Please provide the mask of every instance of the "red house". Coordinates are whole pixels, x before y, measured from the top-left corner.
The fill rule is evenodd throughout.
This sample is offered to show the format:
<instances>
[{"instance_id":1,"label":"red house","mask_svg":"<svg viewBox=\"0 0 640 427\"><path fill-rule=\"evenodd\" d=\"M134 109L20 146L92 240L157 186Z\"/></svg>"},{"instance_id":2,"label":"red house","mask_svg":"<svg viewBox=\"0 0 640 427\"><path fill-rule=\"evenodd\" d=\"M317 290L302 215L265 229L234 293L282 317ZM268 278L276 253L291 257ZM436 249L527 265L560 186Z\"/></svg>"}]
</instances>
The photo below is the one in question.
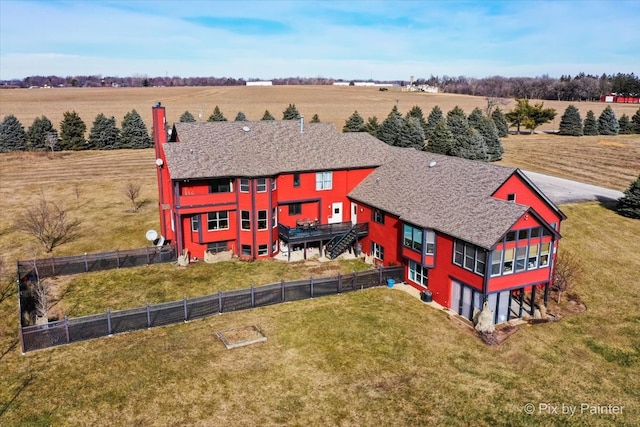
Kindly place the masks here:
<instances>
[{"instance_id":1,"label":"red house","mask_svg":"<svg viewBox=\"0 0 640 427\"><path fill-rule=\"evenodd\" d=\"M203 257L206 251L213 253L228 251L241 258L262 259L275 256L284 248L314 246L333 258L349 248L360 248L382 265L400 264L405 266L405 281L418 289L431 291L434 300L468 318L487 300L497 323L534 311L534 305L524 299L525 292L531 292L531 302L540 291L546 306L561 223L566 217L520 170L496 165L390 146L365 133L339 133L332 124L307 124L300 121L178 123L167 133L164 107L158 104L153 111L161 232L180 252L186 248L193 257Z\"/></svg>"}]
</instances>

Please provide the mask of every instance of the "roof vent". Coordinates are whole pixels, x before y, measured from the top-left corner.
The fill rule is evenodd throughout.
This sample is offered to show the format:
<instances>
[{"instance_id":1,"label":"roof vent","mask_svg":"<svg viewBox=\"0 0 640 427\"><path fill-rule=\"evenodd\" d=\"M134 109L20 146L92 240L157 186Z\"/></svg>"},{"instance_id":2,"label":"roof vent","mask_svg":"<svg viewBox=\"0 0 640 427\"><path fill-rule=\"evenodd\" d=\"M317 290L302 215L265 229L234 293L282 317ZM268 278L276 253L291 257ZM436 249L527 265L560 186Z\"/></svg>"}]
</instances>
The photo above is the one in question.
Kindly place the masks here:
<instances>
[{"instance_id":1,"label":"roof vent","mask_svg":"<svg viewBox=\"0 0 640 427\"><path fill-rule=\"evenodd\" d=\"M242 129L244 132L249 132L250 130L251 129L247 126L243 126Z\"/></svg>"},{"instance_id":2,"label":"roof vent","mask_svg":"<svg viewBox=\"0 0 640 427\"><path fill-rule=\"evenodd\" d=\"M429 164L429 168L432 168L436 166L436 164L437 164L435 160L432 160Z\"/></svg>"},{"instance_id":3,"label":"roof vent","mask_svg":"<svg viewBox=\"0 0 640 427\"><path fill-rule=\"evenodd\" d=\"M189 151L192 156L194 153L194 149L192 148L190 148Z\"/></svg>"}]
</instances>

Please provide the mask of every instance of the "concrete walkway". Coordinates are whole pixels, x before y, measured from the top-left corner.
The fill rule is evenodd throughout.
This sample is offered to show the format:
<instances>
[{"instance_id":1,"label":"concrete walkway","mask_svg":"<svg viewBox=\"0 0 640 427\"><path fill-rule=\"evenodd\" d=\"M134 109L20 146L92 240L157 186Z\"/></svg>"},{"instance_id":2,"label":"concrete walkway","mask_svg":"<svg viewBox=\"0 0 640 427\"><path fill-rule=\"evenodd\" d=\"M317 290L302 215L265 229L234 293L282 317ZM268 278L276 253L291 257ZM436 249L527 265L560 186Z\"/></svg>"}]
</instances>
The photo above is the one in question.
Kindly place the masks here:
<instances>
[{"instance_id":1,"label":"concrete walkway","mask_svg":"<svg viewBox=\"0 0 640 427\"><path fill-rule=\"evenodd\" d=\"M616 201L625 195L620 191L610 189L593 185L529 171L523 171L529 178L551 201L557 204L596 200L603 201Z\"/></svg>"}]
</instances>

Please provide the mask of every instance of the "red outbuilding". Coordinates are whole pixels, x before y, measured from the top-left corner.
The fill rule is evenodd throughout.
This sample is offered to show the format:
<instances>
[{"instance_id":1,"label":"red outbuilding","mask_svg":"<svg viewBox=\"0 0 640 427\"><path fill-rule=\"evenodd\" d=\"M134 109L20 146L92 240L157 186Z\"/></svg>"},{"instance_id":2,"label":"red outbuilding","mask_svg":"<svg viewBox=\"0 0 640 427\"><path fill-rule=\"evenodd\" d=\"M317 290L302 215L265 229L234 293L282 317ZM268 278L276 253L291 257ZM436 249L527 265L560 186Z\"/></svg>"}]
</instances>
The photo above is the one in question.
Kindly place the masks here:
<instances>
[{"instance_id":1,"label":"red outbuilding","mask_svg":"<svg viewBox=\"0 0 640 427\"><path fill-rule=\"evenodd\" d=\"M434 301L470 319L486 300L497 324L533 311L537 293L543 295L543 304L547 302L563 213L518 169L387 145L367 133L341 133L331 124L284 121L177 123L167 132L164 106L156 105L153 111L161 232L165 239L175 244L179 253L186 249L193 258L223 252L247 259L266 259L295 248L314 248L332 259L346 250L361 250L380 265L404 265L406 283L430 293Z\"/></svg>"}]
</instances>

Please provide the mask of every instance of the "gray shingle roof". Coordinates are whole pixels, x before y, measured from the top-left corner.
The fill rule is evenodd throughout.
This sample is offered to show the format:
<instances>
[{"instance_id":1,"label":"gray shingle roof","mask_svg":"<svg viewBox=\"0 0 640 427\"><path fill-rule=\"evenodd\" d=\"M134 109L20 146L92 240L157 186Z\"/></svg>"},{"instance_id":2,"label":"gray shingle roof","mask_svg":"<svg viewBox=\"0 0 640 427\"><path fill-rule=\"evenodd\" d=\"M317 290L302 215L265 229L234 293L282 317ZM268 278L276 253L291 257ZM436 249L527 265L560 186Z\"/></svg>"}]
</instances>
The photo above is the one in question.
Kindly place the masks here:
<instances>
[{"instance_id":1,"label":"gray shingle roof","mask_svg":"<svg viewBox=\"0 0 640 427\"><path fill-rule=\"evenodd\" d=\"M404 149L392 147L386 162L361 182L348 196L354 199L396 215L404 221L422 227L434 229L475 244L489 250L517 220L528 211L529 207L496 199L490 196L517 169L480 162L422 152L412 149ZM435 166L428 165L435 160Z\"/></svg>"},{"instance_id":2,"label":"gray shingle roof","mask_svg":"<svg viewBox=\"0 0 640 427\"><path fill-rule=\"evenodd\" d=\"M271 121L249 122L235 122L177 123L175 127L180 142L164 144L167 165L173 179L200 178L231 176L271 176L279 173L352 168L370 167L382 164L389 146L366 133L339 133L333 124L313 123L305 123L303 133L300 132L300 123L296 121Z\"/></svg>"}]
</instances>

